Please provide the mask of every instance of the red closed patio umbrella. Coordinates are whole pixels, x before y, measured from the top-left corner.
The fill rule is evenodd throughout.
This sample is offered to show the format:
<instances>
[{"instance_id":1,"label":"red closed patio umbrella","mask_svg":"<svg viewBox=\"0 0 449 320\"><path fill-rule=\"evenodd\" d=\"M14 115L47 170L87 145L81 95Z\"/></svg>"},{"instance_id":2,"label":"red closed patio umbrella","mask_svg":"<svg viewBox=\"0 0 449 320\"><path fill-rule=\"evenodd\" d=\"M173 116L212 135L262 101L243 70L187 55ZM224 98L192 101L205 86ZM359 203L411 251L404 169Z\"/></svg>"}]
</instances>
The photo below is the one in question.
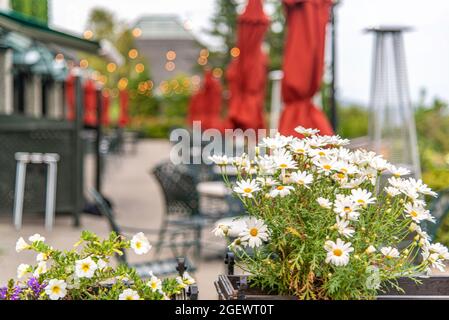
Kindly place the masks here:
<instances>
[{"instance_id":1,"label":"red closed patio umbrella","mask_svg":"<svg viewBox=\"0 0 449 320\"><path fill-rule=\"evenodd\" d=\"M84 85L84 124L88 126L92 126L92 127L97 125L97 104L96 87L95 82L91 79L87 79Z\"/></svg>"},{"instance_id":2,"label":"red closed patio umbrella","mask_svg":"<svg viewBox=\"0 0 449 320\"><path fill-rule=\"evenodd\" d=\"M125 89L119 91L119 116L118 123L119 127L123 127L127 125L129 122L129 113L128 115L129 109L129 96L128 91Z\"/></svg>"},{"instance_id":3,"label":"red closed patio umbrella","mask_svg":"<svg viewBox=\"0 0 449 320\"><path fill-rule=\"evenodd\" d=\"M191 126L194 121L201 121L201 127L203 130L210 129L217 129L221 131L224 129L223 122L221 118L222 102L222 87L219 81L215 78L210 70L205 70L203 85L200 90L195 94L192 97L189 104L188 115L188 122Z\"/></svg>"},{"instance_id":4,"label":"red closed patio umbrella","mask_svg":"<svg viewBox=\"0 0 449 320\"><path fill-rule=\"evenodd\" d=\"M105 89L102 94L102 101L101 120L101 124L104 126L109 126L110 124L110 116L109 112L110 108L110 96L109 92Z\"/></svg>"},{"instance_id":5,"label":"red closed patio umbrella","mask_svg":"<svg viewBox=\"0 0 449 320\"><path fill-rule=\"evenodd\" d=\"M280 133L286 135L299 135L293 130L298 126L319 129L321 135L333 135L333 130L325 114L313 104L312 98L319 89L321 84L324 65L324 56L326 28L332 3L331 0L283 0L286 14L287 26L287 34L284 55L283 67L284 77L282 81L282 95L285 106L281 118L279 128Z\"/></svg>"},{"instance_id":6,"label":"red closed patio umbrella","mask_svg":"<svg viewBox=\"0 0 449 320\"><path fill-rule=\"evenodd\" d=\"M256 129L265 128L264 109L265 92L267 76L267 57L261 47L265 33L269 25L269 20L263 10L263 6L261 0L249 0L245 10L238 20L237 46L239 51L239 55L231 63L227 71L227 77L229 85L230 95L228 118L233 128L240 128L244 130L251 128Z\"/></svg>"}]
</instances>

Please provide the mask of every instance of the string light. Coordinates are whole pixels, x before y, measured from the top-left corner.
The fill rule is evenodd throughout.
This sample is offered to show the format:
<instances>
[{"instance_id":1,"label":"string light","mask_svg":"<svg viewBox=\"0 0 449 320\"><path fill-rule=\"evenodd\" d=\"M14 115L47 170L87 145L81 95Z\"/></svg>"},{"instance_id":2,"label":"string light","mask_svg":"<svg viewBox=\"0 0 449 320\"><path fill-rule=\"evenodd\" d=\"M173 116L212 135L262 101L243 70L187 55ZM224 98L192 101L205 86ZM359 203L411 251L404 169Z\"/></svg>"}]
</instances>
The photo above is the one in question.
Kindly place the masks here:
<instances>
[{"instance_id":1,"label":"string light","mask_svg":"<svg viewBox=\"0 0 449 320\"><path fill-rule=\"evenodd\" d=\"M217 67L218 68L214 68L212 72L213 76L217 78L218 78L222 77L223 73L223 70L222 69Z\"/></svg>"},{"instance_id":2,"label":"string light","mask_svg":"<svg viewBox=\"0 0 449 320\"><path fill-rule=\"evenodd\" d=\"M88 68L89 64L87 60L86 59L82 59L79 64L81 68L85 69Z\"/></svg>"},{"instance_id":3,"label":"string light","mask_svg":"<svg viewBox=\"0 0 449 320\"><path fill-rule=\"evenodd\" d=\"M231 56L235 58L237 58L240 54L240 49L237 47L233 47L230 51Z\"/></svg>"},{"instance_id":4,"label":"string light","mask_svg":"<svg viewBox=\"0 0 449 320\"><path fill-rule=\"evenodd\" d=\"M170 51L167 51L166 56L167 60L172 61L176 59L176 52L172 50L168 50Z\"/></svg>"},{"instance_id":5,"label":"string light","mask_svg":"<svg viewBox=\"0 0 449 320\"><path fill-rule=\"evenodd\" d=\"M140 37L142 34L142 30L139 28L137 27L132 30L132 35L136 38Z\"/></svg>"},{"instance_id":6,"label":"string light","mask_svg":"<svg viewBox=\"0 0 449 320\"><path fill-rule=\"evenodd\" d=\"M207 58L209 57L209 53L208 49L201 49L200 52L200 56L203 57Z\"/></svg>"},{"instance_id":7,"label":"string light","mask_svg":"<svg viewBox=\"0 0 449 320\"><path fill-rule=\"evenodd\" d=\"M207 64L208 60L206 57L202 56L200 56L197 61L199 65L202 65L203 66Z\"/></svg>"},{"instance_id":8,"label":"string light","mask_svg":"<svg viewBox=\"0 0 449 320\"><path fill-rule=\"evenodd\" d=\"M128 85L128 79L124 78L121 78L118 83L118 88L121 90L127 89L126 88Z\"/></svg>"},{"instance_id":9,"label":"string light","mask_svg":"<svg viewBox=\"0 0 449 320\"><path fill-rule=\"evenodd\" d=\"M138 57L138 53L139 54L137 49L131 49L128 53L129 58L134 59L136 59Z\"/></svg>"},{"instance_id":10,"label":"string light","mask_svg":"<svg viewBox=\"0 0 449 320\"><path fill-rule=\"evenodd\" d=\"M117 65L115 63L111 62L112 63L108 63L106 69L107 67L107 71L111 73L115 72L117 68Z\"/></svg>"},{"instance_id":11,"label":"string light","mask_svg":"<svg viewBox=\"0 0 449 320\"><path fill-rule=\"evenodd\" d=\"M175 63L171 61L167 62L165 65L165 69L170 72L174 70L176 67Z\"/></svg>"},{"instance_id":12,"label":"string light","mask_svg":"<svg viewBox=\"0 0 449 320\"><path fill-rule=\"evenodd\" d=\"M86 30L85 32L84 30L83 36L84 38L90 40L88 39L92 39L93 35L93 32L90 30Z\"/></svg>"},{"instance_id":13,"label":"string light","mask_svg":"<svg viewBox=\"0 0 449 320\"><path fill-rule=\"evenodd\" d=\"M145 68L145 67L142 63L138 63L135 67L135 71L138 73L140 73L144 72Z\"/></svg>"}]
</instances>

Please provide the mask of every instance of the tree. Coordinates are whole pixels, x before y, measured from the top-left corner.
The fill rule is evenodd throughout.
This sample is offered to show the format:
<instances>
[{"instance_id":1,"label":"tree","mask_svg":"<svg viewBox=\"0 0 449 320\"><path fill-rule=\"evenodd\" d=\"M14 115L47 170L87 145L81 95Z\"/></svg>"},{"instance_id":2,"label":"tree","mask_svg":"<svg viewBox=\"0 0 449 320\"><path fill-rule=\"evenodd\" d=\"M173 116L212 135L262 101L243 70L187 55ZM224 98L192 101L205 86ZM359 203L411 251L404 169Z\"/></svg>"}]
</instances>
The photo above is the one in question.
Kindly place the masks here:
<instances>
[{"instance_id":1,"label":"tree","mask_svg":"<svg viewBox=\"0 0 449 320\"><path fill-rule=\"evenodd\" d=\"M38 21L42 23L48 24L49 17L48 16L48 0L11 0L10 5L13 10L29 17L31 17Z\"/></svg>"}]
</instances>

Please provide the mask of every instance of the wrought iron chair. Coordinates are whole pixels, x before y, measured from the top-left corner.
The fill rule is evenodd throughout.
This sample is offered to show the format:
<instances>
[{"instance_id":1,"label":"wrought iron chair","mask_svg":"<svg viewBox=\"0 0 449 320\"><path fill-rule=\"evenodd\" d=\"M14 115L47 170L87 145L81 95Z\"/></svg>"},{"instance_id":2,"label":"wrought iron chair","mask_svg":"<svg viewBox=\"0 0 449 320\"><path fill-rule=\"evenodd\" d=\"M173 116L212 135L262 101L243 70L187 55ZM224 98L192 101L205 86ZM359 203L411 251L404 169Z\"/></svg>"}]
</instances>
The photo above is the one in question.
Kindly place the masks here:
<instances>
[{"instance_id":1,"label":"wrought iron chair","mask_svg":"<svg viewBox=\"0 0 449 320\"><path fill-rule=\"evenodd\" d=\"M193 244L185 241L176 243L175 240L176 236L182 236L186 230L177 228L179 229L172 231L170 240L167 246L171 248L174 255L173 258L137 263L129 263L125 252L121 255L116 255L119 262L127 265L135 269L138 275L143 278L149 277L149 273L150 271L159 276L166 276L174 274L179 267L179 263L180 259L176 250L177 247L188 247ZM118 234L125 235L129 233L142 232L149 234L156 234L159 230L136 228L119 226L115 219L113 210L103 196L95 189L91 188L89 192L93 199L100 213L108 220L111 230ZM192 263L186 258L182 258L183 263L185 263L185 270L192 272L196 270Z\"/></svg>"}]
</instances>

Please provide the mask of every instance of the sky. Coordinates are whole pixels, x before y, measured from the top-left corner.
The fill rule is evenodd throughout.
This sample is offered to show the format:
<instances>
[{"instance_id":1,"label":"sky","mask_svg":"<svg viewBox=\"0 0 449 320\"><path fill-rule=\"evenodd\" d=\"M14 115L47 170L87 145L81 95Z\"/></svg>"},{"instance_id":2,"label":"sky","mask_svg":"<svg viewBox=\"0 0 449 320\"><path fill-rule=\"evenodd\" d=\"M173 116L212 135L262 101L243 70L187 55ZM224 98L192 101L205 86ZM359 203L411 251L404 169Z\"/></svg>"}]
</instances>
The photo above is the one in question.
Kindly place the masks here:
<instances>
[{"instance_id":1,"label":"sky","mask_svg":"<svg viewBox=\"0 0 449 320\"><path fill-rule=\"evenodd\" d=\"M437 96L449 102L449 0L342 0L337 12L337 30L338 34L337 41L338 49L337 70L338 99L366 104L369 100L371 69L372 64L373 36L362 31L367 27L382 25L405 25L413 27L413 31L404 35L411 98L417 102L421 88L426 88L428 102ZM215 0L79 0L75 1L59 0L51 0L52 25L79 34L84 30L89 12L93 7L103 7L113 11L118 18L131 23L144 14L177 14L183 19L189 19L196 36L206 44L217 45L216 40L209 37L205 31L210 27L210 19L213 15Z\"/></svg>"}]
</instances>

